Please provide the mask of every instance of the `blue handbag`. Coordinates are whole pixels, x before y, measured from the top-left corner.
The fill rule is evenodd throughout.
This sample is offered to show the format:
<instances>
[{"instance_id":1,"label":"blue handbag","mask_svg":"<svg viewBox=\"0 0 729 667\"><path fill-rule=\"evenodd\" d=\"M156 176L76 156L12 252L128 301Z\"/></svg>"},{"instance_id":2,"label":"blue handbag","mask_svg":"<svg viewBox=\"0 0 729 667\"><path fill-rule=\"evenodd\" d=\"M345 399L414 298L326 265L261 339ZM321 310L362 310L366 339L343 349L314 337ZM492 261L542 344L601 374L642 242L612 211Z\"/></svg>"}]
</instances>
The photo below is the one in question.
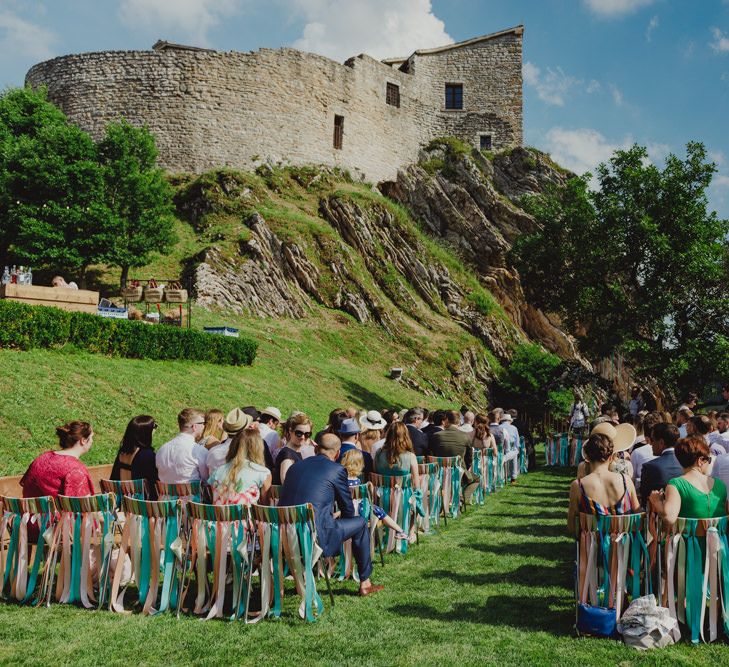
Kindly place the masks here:
<instances>
[{"instance_id":1,"label":"blue handbag","mask_svg":"<svg viewBox=\"0 0 729 667\"><path fill-rule=\"evenodd\" d=\"M617 625L617 615L615 609L589 605L582 603L578 603L577 608L577 619L576 628L578 635L583 636L583 635L595 637L612 638L618 638Z\"/></svg>"}]
</instances>

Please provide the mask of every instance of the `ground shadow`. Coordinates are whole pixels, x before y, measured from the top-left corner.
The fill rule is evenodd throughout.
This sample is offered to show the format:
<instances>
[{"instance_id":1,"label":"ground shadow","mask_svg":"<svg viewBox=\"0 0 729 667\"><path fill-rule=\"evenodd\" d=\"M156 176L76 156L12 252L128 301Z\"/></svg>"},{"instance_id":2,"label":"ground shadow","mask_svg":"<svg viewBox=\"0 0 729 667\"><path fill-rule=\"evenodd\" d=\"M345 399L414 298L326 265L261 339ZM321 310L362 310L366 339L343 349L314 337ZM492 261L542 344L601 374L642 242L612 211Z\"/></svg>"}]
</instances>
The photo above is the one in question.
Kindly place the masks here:
<instances>
[{"instance_id":1,"label":"ground shadow","mask_svg":"<svg viewBox=\"0 0 729 667\"><path fill-rule=\"evenodd\" d=\"M572 548L566 536L564 541L546 542L540 542L539 544L527 543L514 543L491 545L493 544L475 543L462 543L460 546L484 553L489 553L500 556L508 557L513 556L526 557L536 557L554 561L557 563L567 563L570 556Z\"/></svg>"},{"instance_id":2,"label":"ground shadow","mask_svg":"<svg viewBox=\"0 0 729 667\"><path fill-rule=\"evenodd\" d=\"M539 565L523 565L509 572L497 572L465 574L444 570L435 570L424 573L425 578L442 580L447 579L459 584L469 585L496 585L511 584L517 586L532 586L541 588L547 586L561 585L569 589L573 584L567 571L561 571L558 567Z\"/></svg>"},{"instance_id":3,"label":"ground shadow","mask_svg":"<svg viewBox=\"0 0 729 667\"><path fill-rule=\"evenodd\" d=\"M510 532L517 535L530 535L536 537L568 537L567 528L566 514L563 514L564 521L557 524L533 523L519 523L518 525L498 527L496 530L503 532Z\"/></svg>"},{"instance_id":4,"label":"ground shadow","mask_svg":"<svg viewBox=\"0 0 729 667\"><path fill-rule=\"evenodd\" d=\"M400 409L407 407L384 397L376 393L349 379L339 376L337 377L345 389L347 401L355 405L360 405L367 406L372 409L382 410L390 408Z\"/></svg>"},{"instance_id":5,"label":"ground shadow","mask_svg":"<svg viewBox=\"0 0 729 667\"><path fill-rule=\"evenodd\" d=\"M494 626L506 626L535 631L542 631L561 636L572 635L573 615L573 607L570 601L556 596L535 597L498 595L489 597L483 604L465 603L456 605L449 610L439 609L428 605L408 604L393 605L389 610L394 613L428 621L479 623Z\"/></svg>"},{"instance_id":6,"label":"ground shadow","mask_svg":"<svg viewBox=\"0 0 729 667\"><path fill-rule=\"evenodd\" d=\"M491 517L502 518L507 518L514 519L519 521L532 518L537 519L556 519L562 517L566 517L566 505L564 509L558 509L544 510L536 512L520 513L505 513L489 512L488 508L483 516L486 520ZM468 529L479 530L483 530L483 526L469 526ZM521 509L519 504L515 509Z\"/></svg>"}]
</instances>

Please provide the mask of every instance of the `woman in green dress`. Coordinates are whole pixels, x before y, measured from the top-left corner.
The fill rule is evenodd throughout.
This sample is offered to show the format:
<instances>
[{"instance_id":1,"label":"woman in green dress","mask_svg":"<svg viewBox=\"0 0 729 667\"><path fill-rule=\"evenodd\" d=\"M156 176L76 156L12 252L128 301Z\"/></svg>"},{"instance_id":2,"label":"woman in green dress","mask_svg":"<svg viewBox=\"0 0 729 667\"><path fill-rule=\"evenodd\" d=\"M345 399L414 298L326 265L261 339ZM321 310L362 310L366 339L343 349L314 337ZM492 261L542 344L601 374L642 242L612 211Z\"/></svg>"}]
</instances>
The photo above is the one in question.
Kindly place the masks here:
<instances>
[{"instance_id":1,"label":"woman in green dress","mask_svg":"<svg viewBox=\"0 0 729 667\"><path fill-rule=\"evenodd\" d=\"M706 473L711 460L709 447L701 436L690 436L677 441L675 448L675 454L684 471L683 475L668 481L665 492L655 491L651 494L651 502L655 511L661 514L664 521L672 525L678 517L687 518L712 518L727 515L727 488L722 480L709 477Z\"/></svg>"}]
</instances>

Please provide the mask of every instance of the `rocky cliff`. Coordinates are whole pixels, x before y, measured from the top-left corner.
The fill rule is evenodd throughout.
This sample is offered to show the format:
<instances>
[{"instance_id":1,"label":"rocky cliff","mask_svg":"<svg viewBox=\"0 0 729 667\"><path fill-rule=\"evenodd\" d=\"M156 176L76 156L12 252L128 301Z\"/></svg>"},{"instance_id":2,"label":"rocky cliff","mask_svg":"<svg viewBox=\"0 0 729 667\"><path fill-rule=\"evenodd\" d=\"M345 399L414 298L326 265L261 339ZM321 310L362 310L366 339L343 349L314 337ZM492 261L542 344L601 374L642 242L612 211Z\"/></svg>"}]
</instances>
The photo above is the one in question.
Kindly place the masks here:
<instances>
[{"instance_id":1,"label":"rocky cliff","mask_svg":"<svg viewBox=\"0 0 729 667\"><path fill-rule=\"evenodd\" d=\"M547 184L563 182L567 175L543 154L523 148L489 157L469 150L455 140L438 140L425 150L419 163L399 172L397 179L375 188L351 181L346 174L325 168L259 167L255 174L221 171L178 180L177 210L206 242L206 248L188 263L194 276L198 303L261 317L307 318L322 308L346 313L358 323L377 323L398 343L418 351L418 361L405 371L404 380L421 391L444 394L447 386L483 406L488 384L519 342L532 339L565 358L578 358L571 339L544 315L525 301L518 275L508 268L505 256L517 235L534 230L535 221L519 206L520 196L541 191ZM434 381L432 368L442 361L443 376Z\"/></svg>"}]
</instances>

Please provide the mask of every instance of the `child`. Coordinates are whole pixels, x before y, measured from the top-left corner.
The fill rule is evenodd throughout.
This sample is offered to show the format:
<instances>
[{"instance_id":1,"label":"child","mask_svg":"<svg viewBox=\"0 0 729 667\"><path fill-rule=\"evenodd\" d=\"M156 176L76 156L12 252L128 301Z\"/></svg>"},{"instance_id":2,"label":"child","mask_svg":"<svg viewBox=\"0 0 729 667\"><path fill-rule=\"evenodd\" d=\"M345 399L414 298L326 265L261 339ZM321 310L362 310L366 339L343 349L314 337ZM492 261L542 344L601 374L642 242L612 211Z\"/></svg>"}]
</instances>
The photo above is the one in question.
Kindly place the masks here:
<instances>
[{"instance_id":1,"label":"child","mask_svg":"<svg viewBox=\"0 0 729 667\"><path fill-rule=\"evenodd\" d=\"M360 450L355 449L347 452L342 458L341 463L347 471L349 487L361 485L360 476L364 468L364 459ZM385 526L395 531L395 539L399 540L404 539L409 539L407 535L397 523L379 506L373 505L372 510L377 519L383 522ZM360 504L360 514L362 511L363 504Z\"/></svg>"}]
</instances>

